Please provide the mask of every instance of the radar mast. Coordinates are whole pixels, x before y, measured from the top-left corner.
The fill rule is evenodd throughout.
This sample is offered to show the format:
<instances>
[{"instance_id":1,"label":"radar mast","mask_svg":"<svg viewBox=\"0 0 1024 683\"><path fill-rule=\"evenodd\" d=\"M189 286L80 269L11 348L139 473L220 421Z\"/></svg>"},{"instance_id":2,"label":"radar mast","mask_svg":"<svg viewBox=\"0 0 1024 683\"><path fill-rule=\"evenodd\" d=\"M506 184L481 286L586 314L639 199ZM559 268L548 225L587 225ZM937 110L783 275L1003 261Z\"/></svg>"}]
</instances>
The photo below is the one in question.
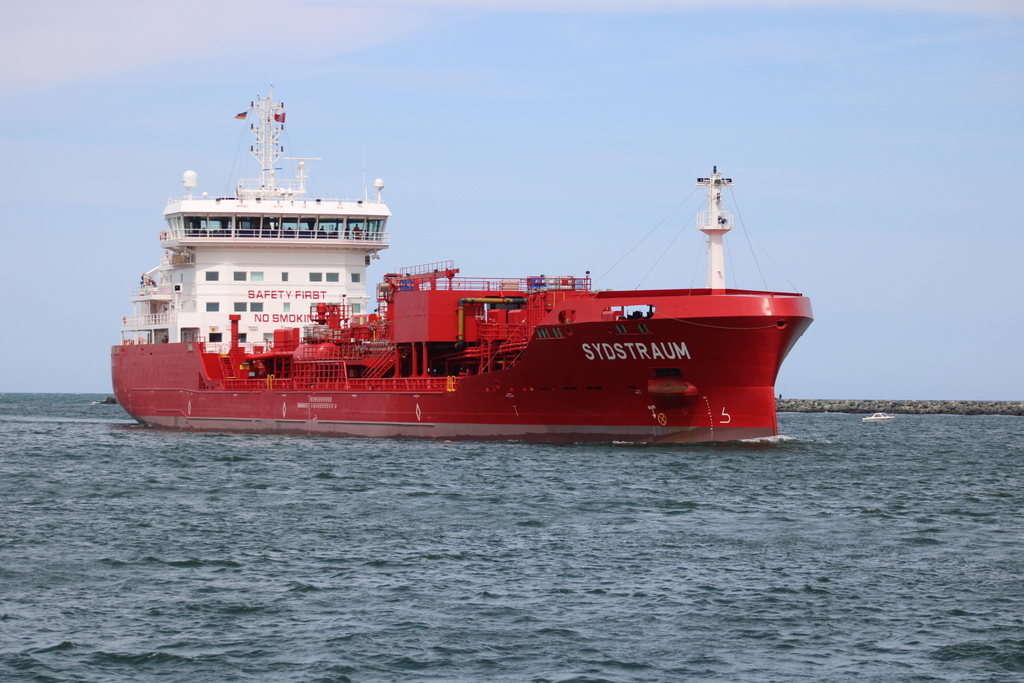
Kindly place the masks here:
<instances>
[{"instance_id":1,"label":"radar mast","mask_svg":"<svg viewBox=\"0 0 1024 683\"><path fill-rule=\"evenodd\" d=\"M732 211L722 211L721 188L734 186L730 178L724 178L717 170L717 166L713 166L713 171L710 177L698 178L696 184L708 187L708 210L699 212L697 218L697 228L708 236L708 265L707 288L714 293L724 293L726 288L723 236L732 228Z\"/></svg>"}]
</instances>

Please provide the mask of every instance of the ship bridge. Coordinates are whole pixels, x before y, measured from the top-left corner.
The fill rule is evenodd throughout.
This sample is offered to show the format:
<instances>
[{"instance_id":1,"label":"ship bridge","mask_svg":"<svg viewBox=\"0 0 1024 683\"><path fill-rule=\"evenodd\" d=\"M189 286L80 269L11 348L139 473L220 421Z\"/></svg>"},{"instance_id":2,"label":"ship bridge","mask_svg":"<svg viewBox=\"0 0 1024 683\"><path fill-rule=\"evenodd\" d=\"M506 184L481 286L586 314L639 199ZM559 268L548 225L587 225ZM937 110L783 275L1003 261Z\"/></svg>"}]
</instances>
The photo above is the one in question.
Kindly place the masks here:
<instances>
[{"instance_id":1,"label":"ship bridge","mask_svg":"<svg viewBox=\"0 0 1024 683\"><path fill-rule=\"evenodd\" d=\"M390 240L385 227L390 214L384 202L377 200L326 200L320 199L264 201L257 199L221 198L191 198L172 200L164 211L167 228L159 234L162 246L168 249L197 245L282 246L286 244L297 246L310 241L331 241L333 246L361 250L372 253L387 247Z\"/></svg>"},{"instance_id":2,"label":"ship bridge","mask_svg":"<svg viewBox=\"0 0 1024 683\"><path fill-rule=\"evenodd\" d=\"M374 301L367 291L367 268L389 244L387 224L391 214L382 198L383 180L378 179L355 200L306 197L307 159L296 159L296 178L284 179L276 176L284 151L280 143L286 117L283 106L270 96L252 102L249 111L235 117L248 120L257 143L250 150L259 163L260 178L240 180L232 196L213 196L197 192L199 177L192 169L183 173L184 196L169 200L163 211L165 225L158 235L164 252L158 266L142 274L139 286L131 291L132 314L122 317L122 343L222 341L231 320L238 320L240 340L258 343L272 339L276 329L312 323L310 305L328 301L355 315L370 314Z\"/></svg>"}]
</instances>

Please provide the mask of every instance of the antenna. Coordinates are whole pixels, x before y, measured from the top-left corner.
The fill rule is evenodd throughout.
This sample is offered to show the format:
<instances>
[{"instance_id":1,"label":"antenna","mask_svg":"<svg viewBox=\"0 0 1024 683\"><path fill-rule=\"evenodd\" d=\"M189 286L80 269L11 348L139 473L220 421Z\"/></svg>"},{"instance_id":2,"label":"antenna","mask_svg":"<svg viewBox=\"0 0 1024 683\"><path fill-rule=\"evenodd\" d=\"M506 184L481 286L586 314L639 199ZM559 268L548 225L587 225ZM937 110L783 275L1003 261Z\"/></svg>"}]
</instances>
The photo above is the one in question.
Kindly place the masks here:
<instances>
[{"instance_id":1,"label":"antenna","mask_svg":"<svg viewBox=\"0 0 1024 683\"><path fill-rule=\"evenodd\" d=\"M286 112L283 103L275 103L273 97L273 83L267 97L258 97L250 108L258 122L250 124L250 129L256 137L256 144L250 148L250 153L259 161L260 173L259 179L244 179L239 181L238 190L238 197L292 197L304 193L304 183L300 180L284 180L279 182L276 177L276 163L284 157L284 146L279 142L285 126Z\"/></svg>"},{"instance_id":2,"label":"antenna","mask_svg":"<svg viewBox=\"0 0 1024 683\"><path fill-rule=\"evenodd\" d=\"M186 189L186 198L191 199L193 195L193 189L197 187L198 183L198 176L196 172L191 170L189 170L183 173L183 179L182 181L183 185Z\"/></svg>"}]
</instances>

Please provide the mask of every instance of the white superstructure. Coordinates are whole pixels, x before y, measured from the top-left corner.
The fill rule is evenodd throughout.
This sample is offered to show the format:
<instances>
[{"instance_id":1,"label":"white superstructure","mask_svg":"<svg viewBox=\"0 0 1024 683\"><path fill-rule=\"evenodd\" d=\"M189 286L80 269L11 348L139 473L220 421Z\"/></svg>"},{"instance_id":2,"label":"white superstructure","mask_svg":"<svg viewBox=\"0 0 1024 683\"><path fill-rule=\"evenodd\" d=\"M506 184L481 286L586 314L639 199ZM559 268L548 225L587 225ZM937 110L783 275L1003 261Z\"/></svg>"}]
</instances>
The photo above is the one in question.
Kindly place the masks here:
<instances>
[{"instance_id":1,"label":"white superstructure","mask_svg":"<svg viewBox=\"0 0 1024 683\"><path fill-rule=\"evenodd\" d=\"M123 343L155 343L196 341L229 342L229 316L240 315L241 342L259 343L273 337L274 329L311 324L310 307L319 302L343 303L349 316L372 315L372 299L367 292L366 267L388 243L386 225L390 212L380 197L384 181L375 181L374 195L352 200L305 198L306 159L297 160L296 179L277 179L275 166L285 153L279 139L285 123L284 105L273 103L273 89L269 95L252 103L247 115L257 142L250 151L260 164L260 178L240 180L234 197L193 196L199 181L195 172L184 173L185 197L170 200L163 213L167 224L159 236L164 251L160 265L142 275L140 285L132 290L133 313L122 320Z\"/></svg>"}]
</instances>

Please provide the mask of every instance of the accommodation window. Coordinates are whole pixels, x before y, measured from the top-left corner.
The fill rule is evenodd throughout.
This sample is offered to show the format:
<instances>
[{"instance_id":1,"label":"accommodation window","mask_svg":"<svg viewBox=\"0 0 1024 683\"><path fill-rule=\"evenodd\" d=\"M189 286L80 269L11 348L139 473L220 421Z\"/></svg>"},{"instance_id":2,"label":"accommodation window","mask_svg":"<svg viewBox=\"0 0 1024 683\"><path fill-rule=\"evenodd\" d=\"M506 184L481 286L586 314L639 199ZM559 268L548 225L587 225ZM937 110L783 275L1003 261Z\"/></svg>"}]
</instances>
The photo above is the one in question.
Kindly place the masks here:
<instances>
[{"instance_id":1,"label":"accommodation window","mask_svg":"<svg viewBox=\"0 0 1024 683\"><path fill-rule=\"evenodd\" d=\"M247 341L247 333L240 333L238 337L239 344L240 343L246 343Z\"/></svg>"},{"instance_id":2,"label":"accommodation window","mask_svg":"<svg viewBox=\"0 0 1024 683\"><path fill-rule=\"evenodd\" d=\"M351 276L351 281L354 283L359 283L361 280L361 275L358 273L352 273Z\"/></svg>"},{"instance_id":3,"label":"accommodation window","mask_svg":"<svg viewBox=\"0 0 1024 683\"><path fill-rule=\"evenodd\" d=\"M264 306L263 302L254 302L250 304L250 312L262 312Z\"/></svg>"},{"instance_id":4,"label":"accommodation window","mask_svg":"<svg viewBox=\"0 0 1024 683\"><path fill-rule=\"evenodd\" d=\"M286 302L287 303L283 303L283 312L285 313L289 313L290 311L290 303Z\"/></svg>"},{"instance_id":5,"label":"accommodation window","mask_svg":"<svg viewBox=\"0 0 1024 683\"><path fill-rule=\"evenodd\" d=\"M247 308L246 302L234 302L234 312L245 312Z\"/></svg>"},{"instance_id":6,"label":"accommodation window","mask_svg":"<svg viewBox=\"0 0 1024 683\"><path fill-rule=\"evenodd\" d=\"M222 341L222 333L209 333L209 341L212 342L217 343Z\"/></svg>"},{"instance_id":7,"label":"accommodation window","mask_svg":"<svg viewBox=\"0 0 1024 683\"><path fill-rule=\"evenodd\" d=\"M359 303L355 303L354 305L353 303L353 313L358 315L361 311L361 306Z\"/></svg>"},{"instance_id":8,"label":"accommodation window","mask_svg":"<svg viewBox=\"0 0 1024 683\"><path fill-rule=\"evenodd\" d=\"M315 273L311 272L309 275L309 282L319 282L323 281L323 273L318 273L320 272Z\"/></svg>"},{"instance_id":9,"label":"accommodation window","mask_svg":"<svg viewBox=\"0 0 1024 683\"><path fill-rule=\"evenodd\" d=\"M206 312L219 312L219 302L206 302Z\"/></svg>"},{"instance_id":10,"label":"accommodation window","mask_svg":"<svg viewBox=\"0 0 1024 683\"><path fill-rule=\"evenodd\" d=\"M233 272L233 281L246 281L247 277L247 272Z\"/></svg>"},{"instance_id":11,"label":"accommodation window","mask_svg":"<svg viewBox=\"0 0 1024 683\"><path fill-rule=\"evenodd\" d=\"M339 282L339 273L326 273L326 282Z\"/></svg>"},{"instance_id":12,"label":"accommodation window","mask_svg":"<svg viewBox=\"0 0 1024 683\"><path fill-rule=\"evenodd\" d=\"M288 282L289 280L289 274L286 272L282 272L281 275L281 281L284 282Z\"/></svg>"},{"instance_id":13,"label":"accommodation window","mask_svg":"<svg viewBox=\"0 0 1024 683\"><path fill-rule=\"evenodd\" d=\"M264 279L264 272L251 272L249 275L249 280L253 282L262 282Z\"/></svg>"},{"instance_id":14,"label":"accommodation window","mask_svg":"<svg viewBox=\"0 0 1024 683\"><path fill-rule=\"evenodd\" d=\"M205 281L219 281L219 272L215 271L206 271L205 276Z\"/></svg>"},{"instance_id":15,"label":"accommodation window","mask_svg":"<svg viewBox=\"0 0 1024 683\"><path fill-rule=\"evenodd\" d=\"M274 340L274 334L271 332L267 333L263 333L263 338L264 342L273 342Z\"/></svg>"}]
</instances>

